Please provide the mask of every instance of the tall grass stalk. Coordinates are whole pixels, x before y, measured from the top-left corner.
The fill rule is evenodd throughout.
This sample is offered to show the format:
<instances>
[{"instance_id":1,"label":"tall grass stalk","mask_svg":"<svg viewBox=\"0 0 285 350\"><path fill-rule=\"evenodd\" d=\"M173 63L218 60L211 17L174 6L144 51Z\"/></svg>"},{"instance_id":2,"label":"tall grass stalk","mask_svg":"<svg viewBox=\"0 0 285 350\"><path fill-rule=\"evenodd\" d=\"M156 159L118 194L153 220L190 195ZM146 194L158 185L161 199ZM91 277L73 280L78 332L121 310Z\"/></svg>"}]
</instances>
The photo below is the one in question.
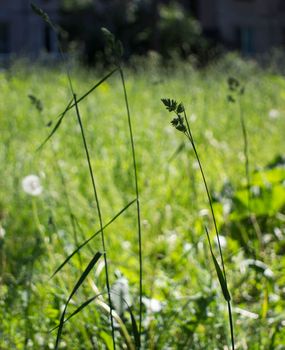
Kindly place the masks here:
<instances>
[{"instance_id":1,"label":"tall grass stalk","mask_svg":"<svg viewBox=\"0 0 285 350\"><path fill-rule=\"evenodd\" d=\"M74 103L73 106L69 103L66 109L64 114L71 108L75 106L76 115L79 124L84 148L90 176L96 204L100 227L101 235L101 239L103 251L105 270L106 288L107 286L108 299L110 310L110 315L113 346L114 350L116 349L115 336L115 331L112 310L111 295L109 277L107 257L104 234L103 225L102 214L101 212L99 198L97 193L97 189L92 167L88 148L83 125L82 122L75 92L73 88L71 77L69 70L68 64L65 58L58 36L58 30L52 22L47 14L39 8L33 3L30 4L34 12L41 17L44 21L48 23L55 33L56 34L57 44L65 67L70 89ZM79 99L82 100L91 92L88 92ZM56 350L59 343L59 337L57 337L56 346ZM63 116L61 116L58 126L59 126ZM101 84L101 83L94 87L92 91ZM67 305L66 303L65 310L66 310Z\"/></svg>"},{"instance_id":2,"label":"tall grass stalk","mask_svg":"<svg viewBox=\"0 0 285 350\"><path fill-rule=\"evenodd\" d=\"M251 204L250 179L249 157L249 148L247 130L244 118L244 112L243 112L241 96L239 98L239 114L241 127L243 139L243 149L244 159L245 165L244 163L245 168L246 184L247 192L248 210L250 216L251 214Z\"/></svg>"},{"instance_id":3,"label":"tall grass stalk","mask_svg":"<svg viewBox=\"0 0 285 350\"><path fill-rule=\"evenodd\" d=\"M202 177L205 189L207 194L208 202L211 211L211 215L213 220L216 236L218 244L219 253L221 261L223 273L226 285L227 287L227 279L224 261L223 255L221 247L220 239L218 230L214 211L212 203L212 200L207 182L200 158L197 150L188 120L185 109L183 107L183 112L186 123L187 129L186 135L189 140L190 141L194 151L196 159L198 163L200 172ZM225 300L227 301L229 320L230 330L231 336L232 350L236 349L235 348L234 336L233 321L231 306L231 304L230 300Z\"/></svg>"},{"instance_id":4,"label":"tall grass stalk","mask_svg":"<svg viewBox=\"0 0 285 350\"><path fill-rule=\"evenodd\" d=\"M86 159L88 164L89 172L91 179L94 196L96 203L97 211L98 215L101 234L101 239L103 251L105 272L106 284L108 295L108 299L110 310L111 328L112 332L112 336L113 346L116 350L115 335L115 331L113 318L112 311L111 292L110 287L108 267L107 257L107 253L106 249L104 232L103 225L102 215L100 207L99 196L98 198L97 188L93 171L88 147L85 135L85 133L81 118L79 109L75 93L73 93L74 100L76 113L78 121L80 128L83 144L86 156Z\"/></svg>"},{"instance_id":5,"label":"tall grass stalk","mask_svg":"<svg viewBox=\"0 0 285 350\"><path fill-rule=\"evenodd\" d=\"M232 103L238 102L239 116L240 123L243 141L243 148L244 168L246 183L247 201L247 205L248 217L252 224L256 234L260 247L262 247L262 235L261 230L258 223L255 215L252 209L251 183L250 174L250 166L249 147L248 134L244 113L242 97L244 96L245 88L240 82L239 80L233 77L228 77L228 86L229 90L228 101ZM256 257L256 251L254 248L253 253Z\"/></svg>"},{"instance_id":6,"label":"tall grass stalk","mask_svg":"<svg viewBox=\"0 0 285 350\"><path fill-rule=\"evenodd\" d=\"M212 200L204 171L195 143L191 130L184 106L180 103L178 105L176 101L168 99L162 99L163 104L164 104L169 112L174 112L176 116L171 123L178 131L182 132L187 137L191 144L197 161L202 178L204 186L206 191L208 202L210 209L213 222L218 245L219 253L221 261L222 267L222 271L221 271L218 263L213 253L212 249L210 245L211 254L214 261L216 270L222 289L224 297L227 303L228 309L229 322L231 338L232 350L236 349L235 348L234 335L233 320L230 300L230 296L228 290L227 283L227 279L223 255L221 247L220 239L216 221L216 219L212 203ZM206 229L206 231L210 244L210 240ZM185 119L186 124L187 125L183 124Z\"/></svg>"},{"instance_id":7,"label":"tall grass stalk","mask_svg":"<svg viewBox=\"0 0 285 350\"><path fill-rule=\"evenodd\" d=\"M106 43L105 51L108 57L114 64L119 71L124 95L124 99L126 108L130 139L133 164L136 198L137 217L138 237L139 263L139 339L141 334L142 328L142 300L143 278L142 245L141 219L140 208L139 192L138 179L138 175L136 157L134 138L133 134L131 116L129 105L127 92L125 82L124 72L123 71L121 62L123 53L123 48L122 44L118 39L117 41L115 37L107 28L102 28L102 33L104 36ZM140 341L139 343L139 349L140 347Z\"/></svg>"},{"instance_id":8,"label":"tall grass stalk","mask_svg":"<svg viewBox=\"0 0 285 350\"><path fill-rule=\"evenodd\" d=\"M136 201L137 216L138 234L138 238L139 260L139 335L141 335L142 327L142 303L143 281L143 270L142 247L142 243L141 220L140 208L139 191L138 180L137 169L136 156L134 140L132 128L131 116L129 106L127 93L125 84L125 80L123 71L121 67L119 67L119 70L122 84L124 93L125 106L126 106L128 122L131 145L133 162L133 167L135 183Z\"/></svg>"}]
</instances>

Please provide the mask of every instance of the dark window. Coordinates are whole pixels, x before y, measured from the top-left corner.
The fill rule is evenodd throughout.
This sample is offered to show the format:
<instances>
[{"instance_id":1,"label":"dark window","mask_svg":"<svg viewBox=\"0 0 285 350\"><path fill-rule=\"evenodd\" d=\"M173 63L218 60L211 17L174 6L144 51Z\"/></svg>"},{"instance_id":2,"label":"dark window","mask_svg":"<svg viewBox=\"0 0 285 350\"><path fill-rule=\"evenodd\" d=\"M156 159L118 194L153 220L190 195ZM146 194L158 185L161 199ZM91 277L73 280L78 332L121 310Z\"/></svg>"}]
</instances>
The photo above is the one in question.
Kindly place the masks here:
<instances>
[{"instance_id":1,"label":"dark window","mask_svg":"<svg viewBox=\"0 0 285 350\"><path fill-rule=\"evenodd\" d=\"M0 23L0 54L7 53L9 53L9 28L8 23Z\"/></svg>"},{"instance_id":2,"label":"dark window","mask_svg":"<svg viewBox=\"0 0 285 350\"><path fill-rule=\"evenodd\" d=\"M254 51L254 33L253 28L249 27L238 27L236 31L237 40L237 44L239 48L243 54L252 54Z\"/></svg>"}]
</instances>

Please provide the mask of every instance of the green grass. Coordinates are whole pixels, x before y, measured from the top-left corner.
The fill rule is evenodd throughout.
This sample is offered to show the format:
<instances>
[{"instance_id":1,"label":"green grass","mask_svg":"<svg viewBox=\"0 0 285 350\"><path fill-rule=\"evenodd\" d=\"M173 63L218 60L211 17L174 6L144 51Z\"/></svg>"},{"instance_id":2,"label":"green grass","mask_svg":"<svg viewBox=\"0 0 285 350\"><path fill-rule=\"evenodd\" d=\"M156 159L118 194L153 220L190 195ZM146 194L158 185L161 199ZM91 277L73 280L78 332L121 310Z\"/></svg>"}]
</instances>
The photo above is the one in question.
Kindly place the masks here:
<instances>
[{"instance_id":1,"label":"green grass","mask_svg":"<svg viewBox=\"0 0 285 350\"><path fill-rule=\"evenodd\" d=\"M211 220L205 193L193 151L182 135L171 127L169 116L161 104L160 98L171 97L184 103L212 196L220 200L214 204L219 232L228 241L223 251L232 301L236 349L281 349L284 342L284 298L285 196L282 190L285 174L281 167L273 170L269 181L265 172L253 175L254 169L262 169L285 151L285 79L273 71L263 71L253 63L230 57L200 72L184 63L161 69L155 59L125 73L136 151L143 238L143 296L161 301L162 309L152 314L144 306L143 315L142 349L220 349L230 344L227 310L216 274L204 229L205 223L213 240L215 233ZM63 111L72 98L64 69L32 66L20 63L0 73L1 176L0 225L7 231L4 239L0 240L0 279L1 349L50 349L55 345L56 332L48 332L58 324L63 307L79 278L96 252L102 250L100 236L93 240L51 279L53 272L79 244L100 229L93 193L75 110L69 111L57 131L40 151L36 151L52 129L47 124ZM136 197L131 146L120 74L116 73L79 104L80 111L93 167L96 171L97 190L105 224ZM116 280L118 270L128 279L135 317L139 323L139 275L136 207L134 203L120 217L104 230L111 286ZM108 311L96 299L64 325L61 345L62 349L103 349L112 345ZM227 102L228 76L235 76L244 84L243 111L248 134L251 181L260 185L261 195L250 202L262 231L263 243L259 248L245 209L247 198L242 139L238 106ZM67 316L99 292L108 305L103 265L101 258L69 303ZM78 99L108 72L102 69L88 71L75 66L70 73ZM41 178L44 193L37 197L31 197L22 190L21 181L28 174L38 174ZM122 319L134 345L131 320L127 310ZM33 95L42 101L43 111L39 113L27 95ZM234 204L231 214L223 214L222 205L230 198ZM260 249L257 256L266 266L255 262L247 244ZM124 334L116 330L118 349L127 342ZM224 195L225 182L231 184L234 195ZM269 118L269 112L274 109L279 111L278 119ZM251 242L244 242L241 237L245 230ZM218 257L218 248L213 242L213 249ZM274 273L272 277L266 267Z\"/></svg>"}]
</instances>

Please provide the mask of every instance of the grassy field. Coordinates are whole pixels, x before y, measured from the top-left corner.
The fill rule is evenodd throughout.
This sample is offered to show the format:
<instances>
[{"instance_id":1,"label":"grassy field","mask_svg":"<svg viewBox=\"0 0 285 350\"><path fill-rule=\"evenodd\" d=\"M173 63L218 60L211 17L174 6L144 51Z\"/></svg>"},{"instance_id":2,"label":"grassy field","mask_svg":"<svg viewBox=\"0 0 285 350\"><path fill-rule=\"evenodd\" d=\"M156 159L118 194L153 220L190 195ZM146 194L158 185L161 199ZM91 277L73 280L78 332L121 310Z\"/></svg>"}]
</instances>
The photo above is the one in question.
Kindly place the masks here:
<instances>
[{"instance_id":1,"label":"grassy field","mask_svg":"<svg viewBox=\"0 0 285 350\"><path fill-rule=\"evenodd\" d=\"M245 62L237 57L229 57L199 72L189 64L173 64L163 70L155 57L147 63L136 62L136 69L125 71L136 151L142 227L143 289L142 349L231 349L227 310L203 226L208 227L214 252L219 260L218 248L207 198L193 149L183 134L170 125L171 116L161 103L161 98L173 98L184 104L212 196L226 268L228 285L231 295L236 349L285 349L285 257L285 162L283 156L285 152L285 78L272 70L263 70L251 61ZM57 116L63 111L72 97L64 69L18 63L0 73L1 176L0 215L0 349L54 349L57 331L49 332L58 325L65 304L74 286L95 253L102 250L101 238L97 236L77 254L50 280L51 275L72 251L100 228L94 197L79 126L74 109L68 112L54 135L41 149L37 149L55 125ZM123 91L119 75L115 73L79 104L98 192L104 225L136 198L131 146ZM99 293L103 294L67 322L62 331L59 349L112 349L112 341L103 260L101 257L68 304L66 316L70 315L84 302ZM106 246L110 283L131 305L135 318L139 323L139 268L136 207L132 203L105 231ZM136 349L130 316L124 302L114 297L113 303L120 318L114 320L117 349ZM70 72L75 92L79 98L107 73L106 69L85 70L75 66ZM248 139L251 205L248 209L243 136L239 112L243 113ZM227 81L230 76L236 77L246 88L238 103L228 102L229 89ZM42 187L37 196L29 195L23 188L23 178L32 174L39 176Z\"/></svg>"}]
</instances>

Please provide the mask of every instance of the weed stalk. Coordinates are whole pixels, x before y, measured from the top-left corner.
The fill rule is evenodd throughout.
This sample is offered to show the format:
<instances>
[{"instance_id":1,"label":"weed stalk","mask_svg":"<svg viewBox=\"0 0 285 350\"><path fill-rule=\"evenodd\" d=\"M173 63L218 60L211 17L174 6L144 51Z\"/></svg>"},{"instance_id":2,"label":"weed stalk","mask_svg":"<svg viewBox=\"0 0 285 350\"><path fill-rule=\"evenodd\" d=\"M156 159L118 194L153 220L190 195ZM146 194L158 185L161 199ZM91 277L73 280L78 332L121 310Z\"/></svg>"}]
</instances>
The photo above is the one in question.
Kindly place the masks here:
<instances>
[{"instance_id":1,"label":"weed stalk","mask_svg":"<svg viewBox=\"0 0 285 350\"><path fill-rule=\"evenodd\" d=\"M225 281L225 282L227 286L227 279L224 261L223 255L221 247L220 239L218 230L216 220L212 203L212 200L209 189L206 179L204 171L198 153L190 127L186 113L184 108L183 112L186 123L187 129L187 130L185 134L191 143L192 146L195 154L196 159L198 163L200 172L203 180L204 185L207 195L209 206L211 211L211 215L213 220L216 236L218 244L219 253L221 260L222 268ZM230 330L231 336L232 350L235 350L234 335L233 322L231 306L230 300L225 300L227 301L229 320Z\"/></svg>"},{"instance_id":2,"label":"weed stalk","mask_svg":"<svg viewBox=\"0 0 285 350\"><path fill-rule=\"evenodd\" d=\"M107 257L106 253L106 249L104 233L102 215L100 205L95 179L93 172L89 151L85 135L84 127L83 126L77 101L75 93L73 93L74 100L76 113L78 121L80 128L83 144L87 161L92 184L93 191L96 203L99 220L101 234L101 238L103 251L105 270L106 283L108 295L108 300L110 308L110 312L111 326L112 334L113 348L116 349L115 340L115 331L113 318L112 311L112 307L110 287L108 267Z\"/></svg>"},{"instance_id":3,"label":"weed stalk","mask_svg":"<svg viewBox=\"0 0 285 350\"><path fill-rule=\"evenodd\" d=\"M119 67L119 70L122 84L124 93L125 104L127 112L129 130L131 145L133 162L134 176L135 181L136 201L137 214L138 234L139 261L139 335L141 335L142 325L142 300L143 278L143 273L142 250L142 244L141 221L140 206L139 193L138 178L137 171L136 154L135 149L134 140L132 128L131 117L128 100L127 92L125 84L125 80L123 71L121 67Z\"/></svg>"},{"instance_id":4,"label":"weed stalk","mask_svg":"<svg viewBox=\"0 0 285 350\"><path fill-rule=\"evenodd\" d=\"M195 143L185 109L182 103L178 104L175 100L167 99L162 99L163 104L164 104L169 112L174 112L177 116L170 122L177 130L181 132L187 137L191 144L194 151L195 157L198 163L200 172L202 177L204 186L206 191L208 201L215 230L222 267L222 272L212 250L211 244L207 230L206 231L210 247L212 257L215 264L216 271L221 285L224 297L227 303L228 308L229 322L231 338L232 350L236 349L235 348L234 337L234 332L230 299L230 297L227 286L227 280L225 266L221 246L220 239L213 207L212 200L204 171L202 165ZM186 123L185 127L184 119Z\"/></svg>"}]
</instances>

